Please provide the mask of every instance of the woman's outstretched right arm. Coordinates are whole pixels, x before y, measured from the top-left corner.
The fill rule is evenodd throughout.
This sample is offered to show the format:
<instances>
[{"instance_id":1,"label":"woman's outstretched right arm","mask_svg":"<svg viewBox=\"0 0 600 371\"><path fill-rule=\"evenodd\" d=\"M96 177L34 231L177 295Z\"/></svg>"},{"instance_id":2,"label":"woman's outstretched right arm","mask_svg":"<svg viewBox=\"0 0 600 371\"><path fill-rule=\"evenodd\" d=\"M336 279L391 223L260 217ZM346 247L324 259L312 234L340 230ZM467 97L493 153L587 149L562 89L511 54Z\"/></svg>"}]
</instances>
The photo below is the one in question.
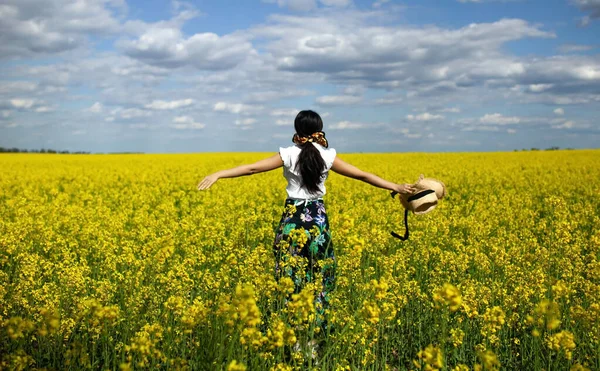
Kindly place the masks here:
<instances>
[{"instance_id":1,"label":"woman's outstretched right arm","mask_svg":"<svg viewBox=\"0 0 600 371\"><path fill-rule=\"evenodd\" d=\"M345 162L336 156L331 169L335 172L341 175L365 182L373 186L397 192L401 194L410 194L414 192L413 186L409 184L397 184L381 178L374 174L363 171L352 165Z\"/></svg>"},{"instance_id":2,"label":"woman's outstretched right arm","mask_svg":"<svg viewBox=\"0 0 600 371\"><path fill-rule=\"evenodd\" d=\"M217 181L222 178L231 178L256 174L276 169L284 165L279 153L278 153L270 157L256 162L252 164L243 165L233 168L216 172L205 177L197 186L198 190L207 190Z\"/></svg>"}]
</instances>

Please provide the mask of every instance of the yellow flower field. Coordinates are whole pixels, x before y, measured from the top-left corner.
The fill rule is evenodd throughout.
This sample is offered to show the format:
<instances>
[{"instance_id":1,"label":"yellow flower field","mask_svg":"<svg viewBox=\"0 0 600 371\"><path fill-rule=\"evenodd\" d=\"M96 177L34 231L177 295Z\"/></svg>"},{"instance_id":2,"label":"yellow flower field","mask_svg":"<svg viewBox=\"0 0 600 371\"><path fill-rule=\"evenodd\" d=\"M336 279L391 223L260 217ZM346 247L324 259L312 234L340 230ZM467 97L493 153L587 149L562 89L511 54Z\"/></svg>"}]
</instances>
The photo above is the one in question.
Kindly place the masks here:
<instances>
[{"instance_id":1,"label":"yellow flower field","mask_svg":"<svg viewBox=\"0 0 600 371\"><path fill-rule=\"evenodd\" d=\"M322 370L588 370L600 370L600 151L592 150L489 153L339 155L359 168L400 183L416 181L420 173L445 181L449 194L431 214L408 217L412 236L405 243L391 237L390 231L403 232L401 204L386 191L330 173L325 200L337 259L336 287L328 317L335 330L323 335L314 324L313 286L293 295L292 280L274 280L272 242L285 200L285 181L280 170L244 178L222 179L207 192L196 191L196 185L207 173L264 158L267 154L112 155L68 155L0 154L0 369L61 369ZM313 338L321 343L316 351L310 348Z\"/></svg>"}]
</instances>

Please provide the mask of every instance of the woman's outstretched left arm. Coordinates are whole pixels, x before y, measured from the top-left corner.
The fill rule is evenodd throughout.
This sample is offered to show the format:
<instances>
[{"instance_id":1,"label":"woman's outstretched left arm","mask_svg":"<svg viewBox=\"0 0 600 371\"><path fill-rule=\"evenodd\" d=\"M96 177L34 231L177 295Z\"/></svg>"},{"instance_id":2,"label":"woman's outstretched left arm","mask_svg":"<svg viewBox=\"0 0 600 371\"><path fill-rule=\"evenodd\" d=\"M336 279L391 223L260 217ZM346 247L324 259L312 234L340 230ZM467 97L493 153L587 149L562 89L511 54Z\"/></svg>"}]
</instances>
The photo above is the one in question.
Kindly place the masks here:
<instances>
[{"instance_id":1,"label":"woman's outstretched left arm","mask_svg":"<svg viewBox=\"0 0 600 371\"><path fill-rule=\"evenodd\" d=\"M341 160L340 158L336 157L331 168L335 172L341 175L351 178L363 181L373 186L397 192L401 194L409 194L415 191L413 186L409 184L398 184L390 182L375 175L361 170L354 166Z\"/></svg>"},{"instance_id":2,"label":"woman's outstretched left arm","mask_svg":"<svg viewBox=\"0 0 600 371\"><path fill-rule=\"evenodd\" d=\"M197 186L198 190L205 190L209 188L217 181L221 178L231 178L250 175L273 170L283 166L283 162L279 154L276 154L270 157L251 164L242 165L234 168L219 171L205 177Z\"/></svg>"}]
</instances>

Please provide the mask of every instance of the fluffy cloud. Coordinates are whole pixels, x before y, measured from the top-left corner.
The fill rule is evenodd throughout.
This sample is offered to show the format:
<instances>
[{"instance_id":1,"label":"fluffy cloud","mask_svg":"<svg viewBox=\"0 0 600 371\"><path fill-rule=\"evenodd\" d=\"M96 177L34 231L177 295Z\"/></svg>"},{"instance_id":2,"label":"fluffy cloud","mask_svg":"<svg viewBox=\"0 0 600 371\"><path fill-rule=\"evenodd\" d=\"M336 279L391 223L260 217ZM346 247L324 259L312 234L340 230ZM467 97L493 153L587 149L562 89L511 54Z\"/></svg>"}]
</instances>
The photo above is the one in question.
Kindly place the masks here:
<instances>
[{"instance_id":1,"label":"fluffy cloud","mask_svg":"<svg viewBox=\"0 0 600 371\"><path fill-rule=\"evenodd\" d=\"M558 108L553 111L556 115L561 116L563 116L565 112L563 108Z\"/></svg>"},{"instance_id":2,"label":"fluffy cloud","mask_svg":"<svg viewBox=\"0 0 600 371\"><path fill-rule=\"evenodd\" d=\"M343 95L341 96L322 96L316 98L316 102L320 105L326 106L343 105L351 105L359 103L362 101L362 98L358 96L348 95Z\"/></svg>"},{"instance_id":3,"label":"fluffy cloud","mask_svg":"<svg viewBox=\"0 0 600 371\"><path fill-rule=\"evenodd\" d=\"M504 116L498 112L493 114L487 114L483 116L479 119L479 122L485 124L505 125L514 124L522 123L522 119L520 117L512 116Z\"/></svg>"},{"instance_id":4,"label":"fluffy cloud","mask_svg":"<svg viewBox=\"0 0 600 371\"><path fill-rule=\"evenodd\" d=\"M2 113L3 117L9 117L12 111L25 112L46 113L55 111L55 107L53 105L49 105L46 101L37 99L18 97L4 101L0 101L0 109L2 109Z\"/></svg>"},{"instance_id":5,"label":"fluffy cloud","mask_svg":"<svg viewBox=\"0 0 600 371\"><path fill-rule=\"evenodd\" d=\"M132 40L121 40L118 44L126 55L152 65L170 68L175 68L188 65L203 70L217 70L233 68L255 52L251 44L243 33L220 36L213 33L199 33L186 38L179 28L160 25L148 28L139 38Z\"/></svg>"},{"instance_id":6,"label":"fluffy cloud","mask_svg":"<svg viewBox=\"0 0 600 371\"><path fill-rule=\"evenodd\" d=\"M270 112L270 116L280 117L295 118L300 111L299 109L275 109Z\"/></svg>"},{"instance_id":7,"label":"fluffy cloud","mask_svg":"<svg viewBox=\"0 0 600 371\"><path fill-rule=\"evenodd\" d=\"M194 104L194 99L187 99L171 101L155 100L149 104L145 105L145 108L156 110L172 110L177 109L182 107L186 107Z\"/></svg>"},{"instance_id":8,"label":"fluffy cloud","mask_svg":"<svg viewBox=\"0 0 600 371\"><path fill-rule=\"evenodd\" d=\"M555 85L552 84L530 84L529 86L529 90L532 92L537 93L546 91L550 89Z\"/></svg>"},{"instance_id":9,"label":"fluffy cloud","mask_svg":"<svg viewBox=\"0 0 600 371\"><path fill-rule=\"evenodd\" d=\"M432 121L444 119L444 115L435 114L431 114L427 112L418 115L414 115L410 114L405 117L410 121L421 121L423 122Z\"/></svg>"},{"instance_id":10,"label":"fluffy cloud","mask_svg":"<svg viewBox=\"0 0 600 371\"><path fill-rule=\"evenodd\" d=\"M0 6L0 58L31 56L41 54L59 53L82 46L87 42L87 34L104 35L118 32L121 26L115 14L126 10L125 1L87 0L78 1L64 0L4 0Z\"/></svg>"},{"instance_id":11,"label":"fluffy cloud","mask_svg":"<svg viewBox=\"0 0 600 371\"><path fill-rule=\"evenodd\" d=\"M32 99L12 99L11 98L10 103L14 108L18 108L29 109L33 107L36 102Z\"/></svg>"},{"instance_id":12,"label":"fluffy cloud","mask_svg":"<svg viewBox=\"0 0 600 371\"><path fill-rule=\"evenodd\" d=\"M461 109L457 107L450 107L448 108L444 108L440 110L440 112L455 113L460 113L461 111Z\"/></svg>"},{"instance_id":13,"label":"fluffy cloud","mask_svg":"<svg viewBox=\"0 0 600 371\"><path fill-rule=\"evenodd\" d=\"M4 80L0 86L0 95L10 95L26 93L32 93L38 88L38 84L28 81L12 81L4 82Z\"/></svg>"},{"instance_id":14,"label":"fluffy cloud","mask_svg":"<svg viewBox=\"0 0 600 371\"><path fill-rule=\"evenodd\" d=\"M103 107L102 103L98 102L96 102L91 106L87 109L87 110L92 113L100 113L103 111Z\"/></svg>"},{"instance_id":15,"label":"fluffy cloud","mask_svg":"<svg viewBox=\"0 0 600 371\"><path fill-rule=\"evenodd\" d=\"M379 98L374 101L375 104L382 105L393 105L398 104L404 101L404 98L400 97L388 97L384 98Z\"/></svg>"},{"instance_id":16,"label":"fluffy cloud","mask_svg":"<svg viewBox=\"0 0 600 371\"><path fill-rule=\"evenodd\" d=\"M217 112L226 112L234 114L250 114L255 113L261 110L262 106L249 105L240 103L217 102L213 107L213 110Z\"/></svg>"},{"instance_id":17,"label":"fluffy cloud","mask_svg":"<svg viewBox=\"0 0 600 371\"><path fill-rule=\"evenodd\" d=\"M519 19L505 19L492 23L474 24L455 30L448 30L431 27L414 28L401 26L395 27L371 26L365 16L357 16L349 12L335 20L325 17L312 17L310 24L302 21L302 17L284 16L272 16L275 24L254 28L255 35L273 40L268 47L280 69L300 72L309 71L319 71L325 73L331 81L342 81L349 84L359 82L382 88L405 88L417 84L429 84L459 77L467 82L473 78L505 76L522 72L522 67L500 55L497 50L504 43L528 37L552 37L553 35Z\"/></svg>"},{"instance_id":18,"label":"fluffy cloud","mask_svg":"<svg viewBox=\"0 0 600 371\"><path fill-rule=\"evenodd\" d=\"M358 129L362 129L367 128L373 126L372 124L369 124L357 122L343 121L341 121L334 124L330 125L329 124L329 129L334 130L339 130Z\"/></svg>"},{"instance_id":19,"label":"fluffy cloud","mask_svg":"<svg viewBox=\"0 0 600 371\"><path fill-rule=\"evenodd\" d=\"M571 129L575 127L576 123L573 121L569 121L571 120L567 121L566 121L560 124L552 125L552 128L557 129Z\"/></svg>"},{"instance_id":20,"label":"fluffy cloud","mask_svg":"<svg viewBox=\"0 0 600 371\"><path fill-rule=\"evenodd\" d=\"M281 15L272 16L268 24L251 29L255 37L267 40L266 49L278 70L305 75L319 73L326 81L336 84L407 92L404 96L392 95L374 100L375 104L396 104L405 96L408 103L424 98L463 96L482 87L487 95L496 94L526 102L558 104L571 104L597 101L599 88L600 58L596 56L575 55L547 57L522 57L506 54L503 47L508 42L530 38L554 38L554 34L524 20L516 19L503 19L490 23L471 24L461 28L451 29L428 26L421 27L372 25L382 14L377 11L366 13L347 11L331 16L311 16L309 23L305 17ZM335 98L320 98L317 102L322 105L329 99L333 103ZM482 94L474 94L473 99L480 99ZM524 87L517 90L507 90L515 86ZM347 98L352 102L358 98Z\"/></svg>"},{"instance_id":21,"label":"fluffy cloud","mask_svg":"<svg viewBox=\"0 0 600 371\"><path fill-rule=\"evenodd\" d=\"M206 125L195 121L193 117L187 116L178 116L173 119L173 123L170 126L178 130L192 130L203 129Z\"/></svg>"},{"instance_id":22,"label":"fluffy cloud","mask_svg":"<svg viewBox=\"0 0 600 371\"><path fill-rule=\"evenodd\" d=\"M111 116L107 117L107 121L114 121L115 117L119 117L126 120L141 118L145 117L149 117L153 114L149 111L137 108L124 108L121 107L114 109L110 112Z\"/></svg>"}]
</instances>

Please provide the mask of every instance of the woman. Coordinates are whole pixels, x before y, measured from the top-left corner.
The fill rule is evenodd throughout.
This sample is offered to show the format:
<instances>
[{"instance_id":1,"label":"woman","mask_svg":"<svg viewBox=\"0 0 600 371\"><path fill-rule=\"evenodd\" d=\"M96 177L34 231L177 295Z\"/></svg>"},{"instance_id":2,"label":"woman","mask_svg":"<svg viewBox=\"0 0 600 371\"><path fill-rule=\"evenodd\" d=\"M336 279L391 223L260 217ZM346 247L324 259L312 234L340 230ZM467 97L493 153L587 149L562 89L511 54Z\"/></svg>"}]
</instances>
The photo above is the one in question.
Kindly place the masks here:
<instances>
[{"instance_id":1,"label":"woman","mask_svg":"<svg viewBox=\"0 0 600 371\"><path fill-rule=\"evenodd\" d=\"M284 167L284 175L288 183L286 190L288 197L285 202L285 208L275 237L274 250L276 257L276 277L286 276L292 279L297 294L307 282L314 282L316 277L321 280L321 290L316 299L317 325L324 326L324 311L328 307L329 299L328 293L333 289L335 268L335 261L331 233L323 199L326 192L324 183L330 169L339 174L362 181L374 186L403 194L410 194L415 191L412 186L407 184L395 184L370 173L365 172L337 158L335 149L329 147L323 131L322 119L316 112L306 110L298 113L294 121L295 132L293 138L294 146L279 149L279 153L255 163L217 172L204 178L198 185L198 190L206 190L221 178L229 178L255 174Z\"/></svg>"}]
</instances>

